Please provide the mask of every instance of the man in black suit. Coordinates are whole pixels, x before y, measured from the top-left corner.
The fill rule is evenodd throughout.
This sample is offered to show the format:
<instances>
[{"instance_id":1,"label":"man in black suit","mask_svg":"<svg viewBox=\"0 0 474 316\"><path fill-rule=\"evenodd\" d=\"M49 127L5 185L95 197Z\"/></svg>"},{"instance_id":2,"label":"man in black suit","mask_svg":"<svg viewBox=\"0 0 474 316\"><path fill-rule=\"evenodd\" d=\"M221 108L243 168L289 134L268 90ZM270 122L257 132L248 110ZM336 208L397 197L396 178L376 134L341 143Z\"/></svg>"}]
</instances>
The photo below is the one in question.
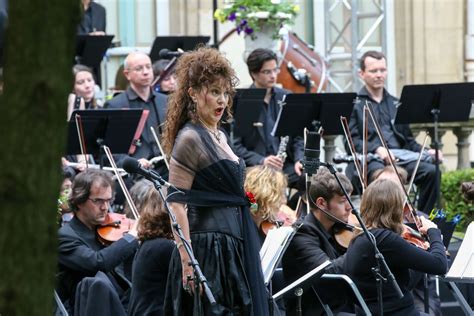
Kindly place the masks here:
<instances>
[{"instance_id":1,"label":"man in black suit","mask_svg":"<svg viewBox=\"0 0 474 316\"><path fill-rule=\"evenodd\" d=\"M95 299L102 304L106 304L111 300L119 301L127 296L129 284L120 269L121 264L126 260L132 258L138 246L136 224L119 240L106 247L97 239L96 228L105 222L107 213L113 198L112 190L113 182L111 177L106 171L89 169L76 176L72 185L71 194L69 198L69 205L74 214L73 219L59 230L59 253L58 257L59 265L59 279L58 292L62 300L67 302L69 306L73 307L76 301L91 301L82 298L83 294L98 295ZM84 287L88 282L96 286L100 283L99 288L106 290L100 290L94 294L91 287L90 294ZM80 284L82 291L75 291Z\"/></svg>"},{"instance_id":2,"label":"man in black suit","mask_svg":"<svg viewBox=\"0 0 474 316\"><path fill-rule=\"evenodd\" d=\"M91 0L82 0L82 6L84 11L82 19L79 25L78 24L77 34L82 35L106 35L106 12L105 8L101 5Z\"/></svg>"},{"instance_id":3,"label":"man in black suit","mask_svg":"<svg viewBox=\"0 0 474 316\"><path fill-rule=\"evenodd\" d=\"M124 62L124 74L130 84L126 91L116 96L105 104L105 108L113 108L117 109L124 108L131 108L148 110L149 114L139 141L137 143L137 149L131 156L137 159L143 168L151 168L151 159L162 155L153 136L150 127L154 128L159 137L161 133L161 125L165 122L167 102L167 96L156 92L152 90L151 85L153 78L153 72L151 60L148 55L140 52L133 52L128 55Z\"/></svg>"},{"instance_id":4,"label":"man in black suit","mask_svg":"<svg viewBox=\"0 0 474 316\"><path fill-rule=\"evenodd\" d=\"M361 57L359 74L366 85L359 92L358 101L354 106L349 125L356 151L362 154L363 144L362 138L363 132L363 107L366 101L371 104L374 114L381 126L382 134L388 146L388 152L383 146L370 119L367 140L368 152L377 155L380 159L374 159L368 163L368 175L370 180L374 171L382 168L389 163L389 155L394 159L398 159L398 165L405 168L409 174L413 173L421 146L415 140L408 124L394 124L398 100L387 92L384 87L387 71L385 55L376 51L368 51ZM418 208L426 214L430 213L435 203L440 181L436 177L435 166L432 162L435 154L435 149L429 149L424 154L414 180L420 191L419 195ZM439 150L439 159L442 160L442 154Z\"/></svg>"},{"instance_id":5,"label":"man in black suit","mask_svg":"<svg viewBox=\"0 0 474 316\"><path fill-rule=\"evenodd\" d=\"M270 166L278 170L282 170L288 177L288 182L290 186L295 186L302 174L302 163L304 146L302 138L289 139L286 147L283 152L288 156L283 162L282 156L277 155L280 145L280 139L271 135L271 132L275 124L280 108L280 104L284 96L290 92L290 91L276 87L276 79L279 72L277 56L274 52L268 49L256 49L248 55L247 64L248 68L253 81L251 88L256 88L267 89L259 119L262 124L253 128L252 135L245 137L234 137L234 147L236 154L244 159L247 166L262 165Z\"/></svg>"},{"instance_id":6,"label":"man in black suit","mask_svg":"<svg viewBox=\"0 0 474 316\"><path fill-rule=\"evenodd\" d=\"M320 168L317 173L312 177L309 191L310 201L310 212L304 219L303 224L296 233L285 253L282 261L285 280L288 284L301 277L329 259L333 265L326 269L326 273L343 273L344 256L345 250L337 244L334 236L337 226L347 223L351 211L351 207L333 175L325 168ZM346 303L346 296L343 287L335 283L327 284L323 281L319 280L312 284L312 288L305 291L302 297L302 307L303 315L325 315L321 302L329 305L333 309L338 309ZM352 185L346 176L338 173L345 190L350 194L352 190ZM295 315L296 300L290 299L287 303L287 315Z\"/></svg>"}]
</instances>

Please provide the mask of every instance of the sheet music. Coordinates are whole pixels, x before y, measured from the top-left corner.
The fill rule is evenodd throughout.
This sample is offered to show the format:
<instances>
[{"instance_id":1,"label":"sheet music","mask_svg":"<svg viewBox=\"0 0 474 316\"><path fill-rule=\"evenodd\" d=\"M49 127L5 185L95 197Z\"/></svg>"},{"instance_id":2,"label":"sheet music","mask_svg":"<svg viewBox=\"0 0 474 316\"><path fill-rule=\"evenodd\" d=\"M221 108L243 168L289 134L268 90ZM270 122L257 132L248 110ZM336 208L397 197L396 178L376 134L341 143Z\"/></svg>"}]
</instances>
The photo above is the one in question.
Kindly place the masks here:
<instances>
[{"instance_id":1,"label":"sheet music","mask_svg":"<svg viewBox=\"0 0 474 316\"><path fill-rule=\"evenodd\" d=\"M454 261L451 267L446 276L447 279L454 279L458 281L474 282L474 222L471 222L468 227L463 241Z\"/></svg>"},{"instance_id":2,"label":"sheet music","mask_svg":"<svg viewBox=\"0 0 474 316\"><path fill-rule=\"evenodd\" d=\"M285 245L289 242L292 235L294 231L294 228L290 226L285 226L283 227L270 229L260 251L260 257L262 265L262 269L264 277L265 284L268 284L272 276L272 274L285 248Z\"/></svg>"}]
</instances>

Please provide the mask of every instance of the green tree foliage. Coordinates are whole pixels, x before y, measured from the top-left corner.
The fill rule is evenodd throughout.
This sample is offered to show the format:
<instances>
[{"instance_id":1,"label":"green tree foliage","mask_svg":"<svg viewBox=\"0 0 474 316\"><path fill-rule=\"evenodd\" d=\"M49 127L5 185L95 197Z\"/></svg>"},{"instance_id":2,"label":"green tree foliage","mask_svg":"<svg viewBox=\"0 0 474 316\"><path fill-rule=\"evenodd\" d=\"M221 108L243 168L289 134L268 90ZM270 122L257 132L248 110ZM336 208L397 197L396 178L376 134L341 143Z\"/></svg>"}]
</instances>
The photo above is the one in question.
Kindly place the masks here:
<instances>
[{"instance_id":1,"label":"green tree foliage","mask_svg":"<svg viewBox=\"0 0 474 316\"><path fill-rule=\"evenodd\" d=\"M67 97L72 85L71 67L73 62L75 39L75 29L80 17L80 1L51 0L45 1L15 0L9 2L9 22L7 30L4 75L4 95L0 97L0 133L1 137L0 174L0 221L2 226L0 233L0 315L51 315L53 306L53 291L55 284L57 242L56 205L61 178L60 159L65 150Z\"/></svg>"}]
</instances>

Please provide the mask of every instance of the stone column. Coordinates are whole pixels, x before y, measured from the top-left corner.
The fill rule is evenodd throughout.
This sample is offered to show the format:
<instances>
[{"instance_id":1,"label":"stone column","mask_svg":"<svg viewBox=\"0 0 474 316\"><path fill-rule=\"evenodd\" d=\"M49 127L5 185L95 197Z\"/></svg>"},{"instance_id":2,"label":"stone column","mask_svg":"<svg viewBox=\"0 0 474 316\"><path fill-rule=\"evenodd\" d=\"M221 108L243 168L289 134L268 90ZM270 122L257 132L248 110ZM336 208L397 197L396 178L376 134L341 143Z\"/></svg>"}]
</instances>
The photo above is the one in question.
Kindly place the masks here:
<instances>
[{"instance_id":1,"label":"stone column","mask_svg":"<svg viewBox=\"0 0 474 316\"><path fill-rule=\"evenodd\" d=\"M461 169L470 168L470 164L469 149L470 145L469 138L472 132L472 129L468 127L457 127L453 129L453 134L457 137L458 141L456 145L458 149L458 155L457 153L458 160L457 165L457 169Z\"/></svg>"}]
</instances>

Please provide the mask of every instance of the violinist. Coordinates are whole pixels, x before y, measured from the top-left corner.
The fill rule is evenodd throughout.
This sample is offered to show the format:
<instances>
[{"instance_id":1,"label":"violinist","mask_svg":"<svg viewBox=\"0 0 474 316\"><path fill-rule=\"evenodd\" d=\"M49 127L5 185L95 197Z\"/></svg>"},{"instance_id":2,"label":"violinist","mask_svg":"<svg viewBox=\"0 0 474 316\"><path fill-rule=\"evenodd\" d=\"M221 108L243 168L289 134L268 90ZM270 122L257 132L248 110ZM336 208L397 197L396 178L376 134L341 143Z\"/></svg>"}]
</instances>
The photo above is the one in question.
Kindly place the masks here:
<instances>
[{"instance_id":1,"label":"violinist","mask_svg":"<svg viewBox=\"0 0 474 316\"><path fill-rule=\"evenodd\" d=\"M416 142L408 124L393 124L396 113L397 99L388 93L384 86L387 75L386 59L383 53L375 51L368 51L361 57L359 74L365 85L360 91L350 119L349 126L356 151L362 154L364 129L363 118L364 106L367 101L371 104L374 114L381 127L382 135L388 147L388 152L383 145L377 134L373 124L369 122L367 143L368 153L379 155L379 159L372 159L368 165L368 173L369 179L373 177L372 173L376 170L382 168L389 163L389 156L399 160L398 164L402 165L411 175L414 171L418 154L422 146ZM436 201L436 197L439 190L439 181L436 177L435 167L433 160L435 153L434 149L429 149L424 154L415 177L414 181L420 190L418 208L426 214L430 213ZM439 160L442 161L442 153L439 151Z\"/></svg>"},{"instance_id":2,"label":"violinist","mask_svg":"<svg viewBox=\"0 0 474 316\"><path fill-rule=\"evenodd\" d=\"M382 290L384 315L420 315L420 312L416 310L412 295L409 290L410 275L410 269L431 274L444 274L447 270L447 261L444 246L441 239L441 233L437 228L436 224L422 217L420 231L429 237L430 247L427 251L410 244L400 236L403 230L403 207L404 195L398 184L388 179L378 179L368 186L362 197L361 204L361 215L370 232L374 235L379 249L395 277L404 296L400 300L389 283L383 283ZM371 268L377 265L372 244L365 235L359 235L353 241L347 251L344 266L344 272L349 275L356 284L369 308L374 315L379 315L377 296L377 285Z\"/></svg>"},{"instance_id":3,"label":"violinist","mask_svg":"<svg viewBox=\"0 0 474 316\"><path fill-rule=\"evenodd\" d=\"M311 180L311 185L309 189L310 211L306 216L302 225L296 233L283 257L283 269L286 283L291 283L327 260L331 261L332 265L325 271L329 273L343 273L344 252L337 244L334 236L336 223L347 222L351 212L351 208L335 178L326 168L320 168ZM346 298L344 294L344 289L333 284L325 286L322 281L317 281L312 288L304 293L302 297L302 307L303 315L325 315L320 300L335 310L341 309L346 303ZM346 191L350 194L352 190L352 186L347 176L337 173ZM295 315L295 303L292 299L286 303L288 315Z\"/></svg>"},{"instance_id":4,"label":"violinist","mask_svg":"<svg viewBox=\"0 0 474 316\"><path fill-rule=\"evenodd\" d=\"M59 266L59 284L58 293L65 304L71 308L96 315L123 315L125 309L120 302L128 293L128 281L118 269L124 260L133 256L138 246L137 231L135 226L120 239L107 247L98 241L96 233L96 228L105 222L109 207L113 199L113 182L110 175L106 172L101 170L87 169L74 178L68 202L71 209L75 215L69 223L59 229L59 252L58 256ZM87 296L94 297L94 300L87 300Z\"/></svg>"},{"instance_id":5,"label":"violinist","mask_svg":"<svg viewBox=\"0 0 474 316\"><path fill-rule=\"evenodd\" d=\"M280 226L278 219L280 214L280 207L284 204L286 204L286 199L285 190L287 186L286 176L282 172L267 166L260 165L248 168L244 184L245 192L250 192L254 197L256 203L250 207L252 218L259 229L260 238L263 245L268 230L272 228L276 228Z\"/></svg>"},{"instance_id":6,"label":"violinist","mask_svg":"<svg viewBox=\"0 0 474 316\"><path fill-rule=\"evenodd\" d=\"M428 289L428 299L430 312L436 316L441 315L441 302L436 290L436 286L435 282L431 276L427 276L426 283L424 279L425 274L410 270L410 283L408 288L411 289L415 304L419 310L423 310L425 303L425 293ZM402 185L398 178L399 174L404 186L407 182L408 173L402 167L396 166L396 173L391 166L387 166L382 169L376 170L373 175L373 180L380 179L386 179L391 180L398 185ZM404 216L404 222L413 222L412 217L407 214L405 209ZM416 212L420 216L428 217L422 212Z\"/></svg>"},{"instance_id":7,"label":"violinist","mask_svg":"<svg viewBox=\"0 0 474 316\"><path fill-rule=\"evenodd\" d=\"M158 192L150 181L144 179L139 181L131 188L130 193L140 215L138 223L138 237L141 243L133 261L132 288L129 306L128 315L162 315L169 264L172 253L176 246L174 242L169 217L164 207Z\"/></svg>"}]
</instances>

